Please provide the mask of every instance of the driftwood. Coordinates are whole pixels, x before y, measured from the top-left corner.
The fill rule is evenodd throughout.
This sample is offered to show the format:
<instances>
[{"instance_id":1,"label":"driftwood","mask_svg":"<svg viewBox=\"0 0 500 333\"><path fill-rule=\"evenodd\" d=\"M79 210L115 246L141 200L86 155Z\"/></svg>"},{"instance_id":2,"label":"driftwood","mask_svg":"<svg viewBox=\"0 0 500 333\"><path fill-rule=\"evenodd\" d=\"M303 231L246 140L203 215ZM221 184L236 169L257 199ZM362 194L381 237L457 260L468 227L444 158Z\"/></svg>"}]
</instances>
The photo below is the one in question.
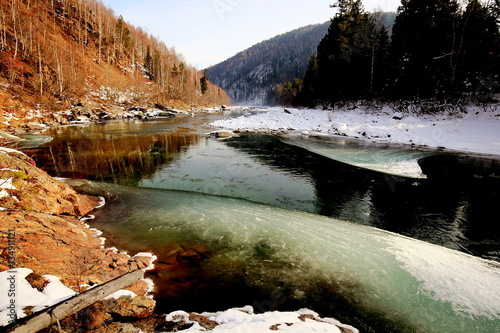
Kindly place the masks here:
<instances>
[{"instance_id":1,"label":"driftwood","mask_svg":"<svg viewBox=\"0 0 500 333\"><path fill-rule=\"evenodd\" d=\"M4 332L12 333L28 333L37 332L63 319L68 316L77 312L87 307L109 295L132 284L144 276L143 270L135 270L114 279L102 285L93 288L66 300L52 306L31 316L23 318L12 324L6 327Z\"/></svg>"}]
</instances>

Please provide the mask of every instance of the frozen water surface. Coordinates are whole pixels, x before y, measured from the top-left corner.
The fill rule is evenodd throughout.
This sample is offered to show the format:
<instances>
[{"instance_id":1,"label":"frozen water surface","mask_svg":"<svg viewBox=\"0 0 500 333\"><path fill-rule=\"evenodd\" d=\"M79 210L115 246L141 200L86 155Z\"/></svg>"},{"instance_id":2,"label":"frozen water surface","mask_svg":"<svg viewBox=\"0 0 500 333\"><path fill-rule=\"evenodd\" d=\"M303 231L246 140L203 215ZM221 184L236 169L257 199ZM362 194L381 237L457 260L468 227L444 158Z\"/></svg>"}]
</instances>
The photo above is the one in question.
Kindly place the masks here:
<instances>
[{"instance_id":1,"label":"frozen water surface","mask_svg":"<svg viewBox=\"0 0 500 333\"><path fill-rule=\"evenodd\" d=\"M205 268L216 270L221 274L231 274L235 267L244 266L248 285L281 288L293 286L290 298L299 299L309 297L318 281L331 286L336 296L347 300L352 307L365 314L377 316L395 326L394 332L494 332L500 324L500 270L498 264L444 248L369 227L307 213L283 209L236 199L184 192L130 188L94 183L92 187L98 187L117 199L111 201L100 214L95 226L113 235L116 242L132 245L135 249L160 247L166 244L187 242L200 244L217 253ZM322 302L330 296L324 294Z\"/></svg>"},{"instance_id":2,"label":"frozen water surface","mask_svg":"<svg viewBox=\"0 0 500 333\"><path fill-rule=\"evenodd\" d=\"M303 148L319 155L348 164L359 167L392 175L414 178L426 178L418 164L418 160L422 158L433 154L430 152L402 147L391 146L386 144L367 143L363 141L346 138L331 137L320 139L306 136L289 135L279 137L285 143Z\"/></svg>"}]
</instances>

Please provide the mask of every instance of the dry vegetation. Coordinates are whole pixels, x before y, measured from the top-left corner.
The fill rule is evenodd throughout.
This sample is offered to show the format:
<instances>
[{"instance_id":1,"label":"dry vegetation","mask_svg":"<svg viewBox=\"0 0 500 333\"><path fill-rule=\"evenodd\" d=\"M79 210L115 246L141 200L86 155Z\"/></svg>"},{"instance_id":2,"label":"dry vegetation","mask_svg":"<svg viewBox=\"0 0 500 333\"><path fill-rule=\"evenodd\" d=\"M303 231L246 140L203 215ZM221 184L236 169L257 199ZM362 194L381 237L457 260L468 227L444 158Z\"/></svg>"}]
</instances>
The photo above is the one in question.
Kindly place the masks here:
<instances>
[{"instance_id":1,"label":"dry vegetation","mask_svg":"<svg viewBox=\"0 0 500 333\"><path fill-rule=\"evenodd\" d=\"M39 110L44 113L65 109L81 100L94 100L105 105L118 104L137 104L158 103L175 107L197 105L229 104L229 99L223 90L211 84L205 94L201 93L200 78L204 75L195 68L186 64L185 60L172 49L140 28L132 27L97 0L1 0L0 5L0 106L4 112L0 117L0 122L6 121L7 113L20 117L29 110Z\"/></svg>"}]
</instances>

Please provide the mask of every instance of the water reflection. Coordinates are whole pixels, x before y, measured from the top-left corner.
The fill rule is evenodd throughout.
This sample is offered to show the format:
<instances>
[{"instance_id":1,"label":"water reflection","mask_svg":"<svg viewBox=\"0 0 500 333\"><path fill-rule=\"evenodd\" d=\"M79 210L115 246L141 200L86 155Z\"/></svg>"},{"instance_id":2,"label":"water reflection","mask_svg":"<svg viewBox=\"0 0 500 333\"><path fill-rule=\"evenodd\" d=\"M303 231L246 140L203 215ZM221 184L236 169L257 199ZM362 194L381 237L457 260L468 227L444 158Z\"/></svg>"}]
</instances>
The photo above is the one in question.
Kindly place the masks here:
<instances>
[{"instance_id":1,"label":"water reflection","mask_svg":"<svg viewBox=\"0 0 500 333\"><path fill-rule=\"evenodd\" d=\"M166 164L157 170L155 174L142 180L138 185L144 187L186 191L245 199L251 201L273 205L291 209L314 212L316 196L314 185L308 174L302 174L297 170L278 168L244 151L239 150L226 144L227 142L206 137L201 140L200 144L190 147L183 156L183 158L173 163ZM271 137L263 137L262 140L269 140ZM254 138L259 141L259 136ZM254 143L259 145L261 141Z\"/></svg>"},{"instance_id":2,"label":"water reflection","mask_svg":"<svg viewBox=\"0 0 500 333\"><path fill-rule=\"evenodd\" d=\"M347 165L293 146L282 145L275 137L257 136L245 136L227 140L226 144L230 147L242 151L263 163L288 172L301 174L305 178L309 178L314 185L315 195L314 213L361 224L369 225L500 262L500 226L491 217L497 215L497 205L500 198L500 180L491 169L489 173L480 167L480 176L469 167L461 166L469 175L458 178L439 176L435 174L429 179L414 179L389 175ZM483 166L496 165L484 159ZM481 160L474 160L471 165L476 167ZM471 160L463 157L467 162Z\"/></svg>"},{"instance_id":3,"label":"water reflection","mask_svg":"<svg viewBox=\"0 0 500 333\"><path fill-rule=\"evenodd\" d=\"M157 168L176 159L188 146L198 144L201 135L185 132L146 134L117 134L106 132L95 132L90 135L85 135L83 128L76 128L59 133L51 143L41 148L25 150L29 155L33 155L38 165L54 176L72 178L82 178L110 182L123 185L136 185L143 178L154 174Z\"/></svg>"}]
</instances>

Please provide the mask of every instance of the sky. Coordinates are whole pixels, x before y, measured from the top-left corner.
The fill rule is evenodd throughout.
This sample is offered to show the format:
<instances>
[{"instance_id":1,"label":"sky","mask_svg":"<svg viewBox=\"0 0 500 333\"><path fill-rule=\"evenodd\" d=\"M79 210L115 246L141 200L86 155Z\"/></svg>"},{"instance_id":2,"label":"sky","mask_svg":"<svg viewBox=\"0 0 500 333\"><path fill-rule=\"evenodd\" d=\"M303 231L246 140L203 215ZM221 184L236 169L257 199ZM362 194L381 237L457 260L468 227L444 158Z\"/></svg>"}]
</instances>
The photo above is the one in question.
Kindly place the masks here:
<instances>
[{"instance_id":1,"label":"sky","mask_svg":"<svg viewBox=\"0 0 500 333\"><path fill-rule=\"evenodd\" d=\"M203 69L221 62L246 49L262 41L295 29L312 24L324 23L334 16L336 10L329 7L336 0L140 0L101 0L104 5L114 10L115 14L123 16L125 21L144 30L164 42L167 46L175 48L176 52L183 55L187 63L191 64L199 69ZM368 12L379 8L385 11L395 11L400 4L400 0L364 0L363 5Z\"/></svg>"}]
</instances>

